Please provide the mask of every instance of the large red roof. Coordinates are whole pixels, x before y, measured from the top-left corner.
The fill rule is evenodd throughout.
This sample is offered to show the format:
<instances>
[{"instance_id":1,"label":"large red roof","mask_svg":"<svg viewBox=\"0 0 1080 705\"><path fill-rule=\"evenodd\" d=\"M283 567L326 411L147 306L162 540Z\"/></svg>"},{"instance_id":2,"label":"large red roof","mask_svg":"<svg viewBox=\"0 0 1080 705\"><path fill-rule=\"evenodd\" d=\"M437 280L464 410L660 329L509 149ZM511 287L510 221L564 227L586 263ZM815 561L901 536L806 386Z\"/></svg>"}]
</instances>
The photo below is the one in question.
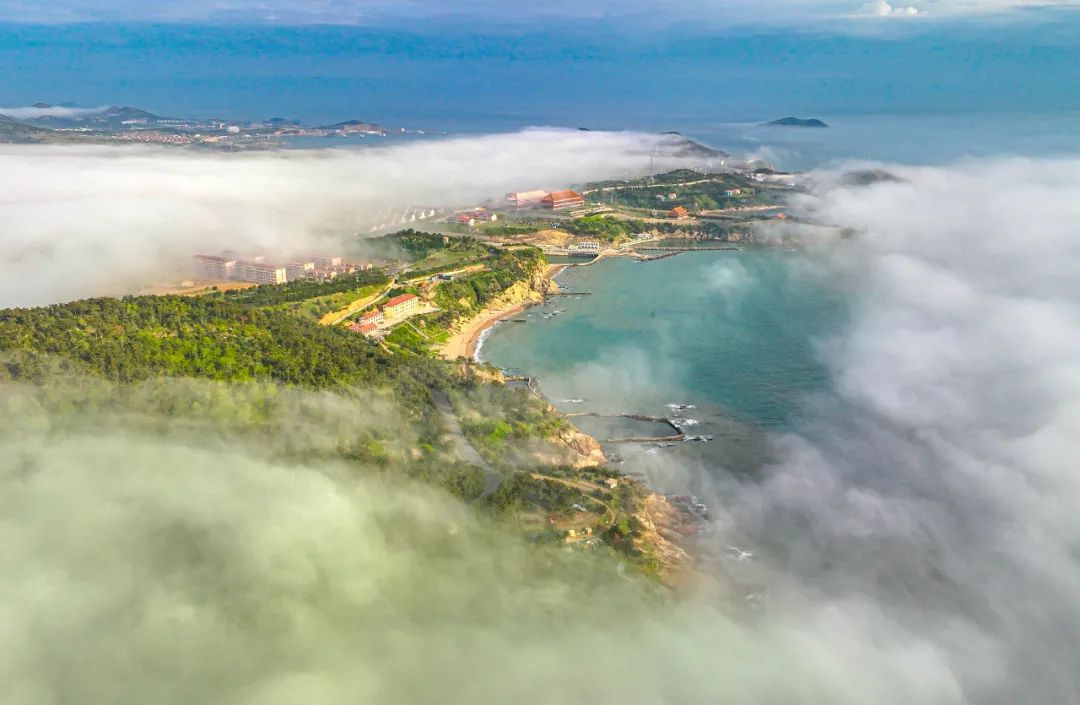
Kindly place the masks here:
<instances>
[{"instance_id":1,"label":"large red roof","mask_svg":"<svg viewBox=\"0 0 1080 705\"><path fill-rule=\"evenodd\" d=\"M561 191L554 191L547 195L544 200L557 201L579 199L583 199L582 195L572 190L563 190Z\"/></svg>"},{"instance_id":2,"label":"large red roof","mask_svg":"<svg viewBox=\"0 0 1080 705\"><path fill-rule=\"evenodd\" d=\"M417 298L414 294L403 294L388 300L384 307L394 307L401 304Z\"/></svg>"}]
</instances>

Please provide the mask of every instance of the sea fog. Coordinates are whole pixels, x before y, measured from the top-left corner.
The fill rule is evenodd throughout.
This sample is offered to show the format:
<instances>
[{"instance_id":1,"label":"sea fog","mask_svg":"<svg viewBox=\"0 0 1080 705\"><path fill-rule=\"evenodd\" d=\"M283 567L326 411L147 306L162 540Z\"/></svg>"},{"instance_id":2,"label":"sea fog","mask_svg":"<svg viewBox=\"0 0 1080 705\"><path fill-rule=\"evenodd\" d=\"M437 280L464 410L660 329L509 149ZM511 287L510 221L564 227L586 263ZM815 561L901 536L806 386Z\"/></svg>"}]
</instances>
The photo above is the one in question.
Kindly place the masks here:
<instances>
[{"instance_id":1,"label":"sea fog","mask_svg":"<svg viewBox=\"0 0 1080 705\"><path fill-rule=\"evenodd\" d=\"M740 702L833 703L1070 703L1080 701L1075 665L1080 648L1076 443L1080 427L1080 252L1073 232L1080 213L1080 164L1075 160L994 158L933 167L877 164L897 178L853 187L836 171L814 173L811 191L792 200L791 212L851 229L844 241L811 242L804 250L685 255L656 263L595 265L597 278L626 266L638 284L614 316L591 322L620 330L558 376L572 383L565 395L627 409L642 401L699 403L681 415L711 413L749 427L763 452L752 472L738 473L726 459L657 449L643 473L659 489L689 488L710 506L709 527L702 540L725 591L660 600L609 561L590 562L525 545L431 488L375 481L362 468L287 461L219 436L221 424L188 402L184 428L168 424L154 433L128 418L41 411L32 389L5 385L0 396L0 464L5 630L0 645L4 702L288 703L429 702L453 694L470 703L540 702L657 703ZM367 155L196 156L158 150L5 150L4 218L8 239L7 303L45 303L93 289L97 282L73 277L92 253L124 252L132 268L165 252L267 235L314 245L325 218L352 213L355 195L325 188L350 176L374 200L422 173L431 179L408 197L477 198L537 172L523 161L544 164L545 179L567 178L572 155L596 175L639 168L653 150L649 138L572 132L534 133ZM279 444L316 443L326 421L360 432L393 424L399 416L358 389L355 398L303 394L281 408ZM713 379L744 385L722 402L687 365L695 340L719 352L689 361L713 366ZM216 411L228 418L234 389L203 382L181 386L177 399L220 397ZM448 186L446 176L479 153L491 179ZM568 325L583 301L546 321L502 324L484 349L495 359L499 336L518 326ZM664 266L683 276L641 301L651 274ZM699 427L717 438L694 447L719 450L740 441L708 430L717 421L701 415ZM756 400L781 422L762 424L736 402ZM62 281L35 276L56 261L74 274ZM684 344L678 316L698 316ZM315 191L326 199L314 215L305 197ZM160 198L129 215L151 187ZM199 225L206 228L197 242L180 237ZM806 375L782 374L794 360ZM516 169L492 176L507 158Z\"/></svg>"},{"instance_id":2,"label":"sea fog","mask_svg":"<svg viewBox=\"0 0 1080 705\"><path fill-rule=\"evenodd\" d=\"M1077 702L1080 691L1072 664L1080 650L1080 566L1075 549L1080 527L1071 509L1080 496L1074 468L1080 457L1073 441L1080 429L1080 287L1080 247L1072 229L1080 214L1080 164L1076 160L995 158L934 167L878 165L896 178L866 186L852 186L836 172L820 171L810 192L792 199L791 212L853 229L844 240L809 243L805 249L686 254L656 263L602 263L572 272L567 281L594 294L559 305L565 312L522 325L502 324L484 345L485 359L535 372L563 410L631 411L696 419L686 433L713 435L711 443L639 443L615 446L628 472L641 474L662 491L695 493L709 508L708 530L698 543L702 555L714 555L730 579L767 584L774 616L808 608L836 624L821 629L823 649L867 628L856 640L896 646L891 672L927 686L909 696L913 702ZM862 672L862 655L850 654L848 675ZM694 407L664 409L666 399Z\"/></svg>"}]
</instances>

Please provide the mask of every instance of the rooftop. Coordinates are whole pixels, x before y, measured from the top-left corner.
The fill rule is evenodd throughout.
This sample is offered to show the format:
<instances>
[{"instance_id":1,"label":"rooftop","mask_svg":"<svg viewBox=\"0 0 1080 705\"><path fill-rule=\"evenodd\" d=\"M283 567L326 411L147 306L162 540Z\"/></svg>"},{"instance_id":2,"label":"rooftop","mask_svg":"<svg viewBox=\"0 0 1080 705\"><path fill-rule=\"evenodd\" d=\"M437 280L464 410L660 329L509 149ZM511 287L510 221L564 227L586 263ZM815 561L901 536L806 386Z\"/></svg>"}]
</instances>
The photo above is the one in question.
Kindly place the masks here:
<instances>
[{"instance_id":1,"label":"rooftop","mask_svg":"<svg viewBox=\"0 0 1080 705\"><path fill-rule=\"evenodd\" d=\"M547 196L545 200L549 199L556 200L583 199L582 195L572 190L553 191Z\"/></svg>"},{"instance_id":2,"label":"rooftop","mask_svg":"<svg viewBox=\"0 0 1080 705\"><path fill-rule=\"evenodd\" d=\"M417 298L414 294L403 294L388 300L384 307L393 307Z\"/></svg>"}]
</instances>

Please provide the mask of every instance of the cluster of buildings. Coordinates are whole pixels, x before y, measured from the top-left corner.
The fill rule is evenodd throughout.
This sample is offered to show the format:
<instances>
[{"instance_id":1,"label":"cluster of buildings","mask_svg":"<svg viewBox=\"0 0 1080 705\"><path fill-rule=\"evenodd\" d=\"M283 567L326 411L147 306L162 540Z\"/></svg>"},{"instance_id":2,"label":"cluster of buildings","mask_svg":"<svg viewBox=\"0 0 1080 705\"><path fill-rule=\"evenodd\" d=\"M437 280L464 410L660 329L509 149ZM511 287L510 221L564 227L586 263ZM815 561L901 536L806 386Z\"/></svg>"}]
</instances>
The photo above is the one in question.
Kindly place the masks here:
<instances>
[{"instance_id":1,"label":"cluster of buildings","mask_svg":"<svg viewBox=\"0 0 1080 705\"><path fill-rule=\"evenodd\" d=\"M567 254L571 256L595 256L599 254L600 250L600 243L593 241L585 241L577 243L571 244L567 247Z\"/></svg>"},{"instance_id":2,"label":"cluster of buildings","mask_svg":"<svg viewBox=\"0 0 1080 705\"><path fill-rule=\"evenodd\" d=\"M370 335L377 331L379 326L389 320L402 319L407 317L418 307L420 300L415 294L403 294L392 298L384 304L382 310L374 309L361 315L356 321L346 328L353 332L365 335Z\"/></svg>"},{"instance_id":3,"label":"cluster of buildings","mask_svg":"<svg viewBox=\"0 0 1080 705\"><path fill-rule=\"evenodd\" d=\"M197 277L207 280L231 280L261 284L281 284L300 279L312 279L325 281L361 270L371 269L372 264L343 263L341 256L326 256L302 258L285 263L269 263L263 255L242 255L228 249L219 256L200 254L193 256Z\"/></svg>"},{"instance_id":4,"label":"cluster of buildings","mask_svg":"<svg viewBox=\"0 0 1080 705\"><path fill-rule=\"evenodd\" d=\"M498 215L495 213L483 208L476 208L471 210L462 212L457 214L449 220L453 222L471 227L475 226L479 222L494 222L498 220Z\"/></svg>"},{"instance_id":5,"label":"cluster of buildings","mask_svg":"<svg viewBox=\"0 0 1080 705\"><path fill-rule=\"evenodd\" d=\"M122 141L149 143L174 144L180 145L193 143L199 139L197 135L151 130L132 130L112 134L110 137L115 140Z\"/></svg>"},{"instance_id":6,"label":"cluster of buildings","mask_svg":"<svg viewBox=\"0 0 1080 705\"><path fill-rule=\"evenodd\" d=\"M516 209L539 207L551 210L565 210L583 207L585 201L584 196L574 190L563 190L548 192L539 190L516 192L507 194L506 199L507 204Z\"/></svg>"}]
</instances>

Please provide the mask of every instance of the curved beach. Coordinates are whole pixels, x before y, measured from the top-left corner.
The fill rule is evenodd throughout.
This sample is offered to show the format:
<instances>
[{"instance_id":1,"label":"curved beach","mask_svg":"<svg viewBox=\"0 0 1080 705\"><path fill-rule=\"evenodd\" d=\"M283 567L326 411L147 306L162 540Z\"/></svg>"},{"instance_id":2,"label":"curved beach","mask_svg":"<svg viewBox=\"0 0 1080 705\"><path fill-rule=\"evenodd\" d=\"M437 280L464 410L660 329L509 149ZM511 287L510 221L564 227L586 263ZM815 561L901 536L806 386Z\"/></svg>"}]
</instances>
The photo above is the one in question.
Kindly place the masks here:
<instances>
[{"instance_id":1,"label":"curved beach","mask_svg":"<svg viewBox=\"0 0 1080 705\"><path fill-rule=\"evenodd\" d=\"M467 322L444 343L440 350L440 354L444 359L455 360L462 357L474 360L484 333L494 326L498 321L519 314L531 306L542 301L544 294L533 289L533 297L525 300L519 300L487 307ZM563 264L553 264L546 267L542 277L549 282L569 265Z\"/></svg>"},{"instance_id":2,"label":"curved beach","mask_svg":"<svg viewBox=\"0 0 1080 705\"><path fill-rule=\"evenodd\" d=\"M498 321L522 312L534 303L530 301L507 306L484 310L470 321L458 332L452 335L443 346L440 352L445 359L454 360L463 357L470 359L474 359L482 334L495 325Z\"/></svg>"}]
</instances>

